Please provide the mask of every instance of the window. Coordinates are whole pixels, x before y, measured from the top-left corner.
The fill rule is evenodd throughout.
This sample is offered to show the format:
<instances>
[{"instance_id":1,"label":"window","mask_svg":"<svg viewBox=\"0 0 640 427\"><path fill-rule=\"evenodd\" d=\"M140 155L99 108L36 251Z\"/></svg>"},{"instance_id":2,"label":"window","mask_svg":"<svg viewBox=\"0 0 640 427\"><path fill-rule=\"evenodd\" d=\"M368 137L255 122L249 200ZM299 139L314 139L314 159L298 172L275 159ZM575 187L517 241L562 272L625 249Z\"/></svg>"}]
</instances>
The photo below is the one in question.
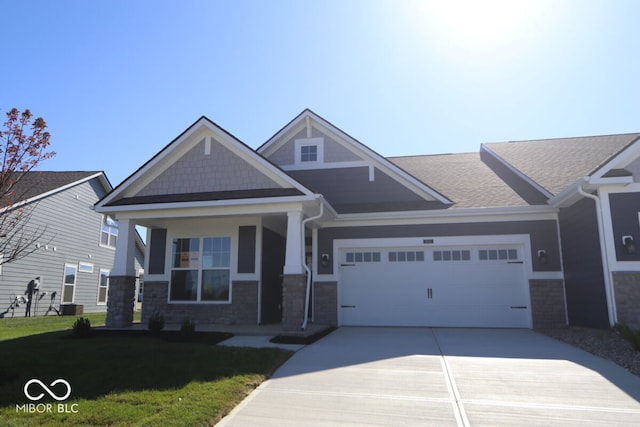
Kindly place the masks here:
<instances>
[{"instance_id":1,"label":"window","mask_svg":"<svg viewBox=\"0 0 640 427\"><path fill-rule=\"evenodd\" d=\"M424 261L424 251L396 251L388 253L388 258L390 262L420 262Z\"/></svg>"},{"instance_id":2,"label":"window","mask_svg":"<svg viewBox=\"0 0 640 427\"><path fill-rule=\"evenodd\" d=\"M114 248L116 247L118 232L118 222L114 219L109 216L105 215L102 220L101 233L100 244L103 246Z\"/></svg>"},{"instance_id":3,"label":"window","mask_svg":"<svg viewBox=\"0 0 640 427\"><path fill-rule=\"evenodd\" d=\"M97 304L102 305L106 304L107 300L109 280L109 270L100 269L100 272L98 286L98 291Z\"/></svg>"},{"instance_id":4,"label":"window","mask_svg":"<svg viewBox=\"0 0 640 427\"><path fill-rule=\"evenodd\" d=\"M79 272L88 273L93 273L94 269L94 265L91 263L80 262L79 265Z\"/></svg>"},{"instance_id":5,"label":"window","mask_svg":"<svg viewBox=\"0 0 640 427\"><path fill-rule=\"evenodd\" d=\"M517 249L490 249L486 250L479 250L479 260L482 261L505 260L518 260L518 253Z\"/></svg>"},{"instance_id":6,"label":"window","mask_svg":"<svg viewBox=\"0 0 640 427\"><path fill-rule=\"evenodd\" d=\"M470 261L470 250L444 250L442 251L433 251L433 261Z\"/></svg>"},{"instance_id":7,"label":"window","mask_svg":"<svg viewBox=\"0 0 640 427\"><path fill-rule=\"evenodd\" d=\"M230 298L230 275L231 253L231 237L207 237L205 238L181 238L173 239L172 265L170 295L170 301L187 301L228 302Z\"/></svg>"},{"instance_id":8,"label":"window","mask_svg":"<svg viewBox=\"0 0 640 427\"><path fill-rule=\"evenodd\" d=\"M302 146L301 149L301 162L316 162L317 160L317 146L315 145L311 145L307 146Z\"/></svg>"},{"instance_id":9,"label":"window","mask_svg":"<svg viewBox=\"0 0 640 427\"><path fill-rule=\"evenodd\" d=\"M298 165L307 165L314 166L324 162L324 137L315 137L313 138L306 138L296 139L294 151L295 155L295 159L294 163Z\"/></svg>"},{"instance_id":10,"label":"window","mask_svg":"<svg viewBox=\"0 0 640 427\"><path fill-rule=\"evenodd\" d=\"M73 303L74 299L75 289L77 273L77 265L65 264L64 270L63 285L62 296L61 303Z\"/></svg>"},{"instance_id":11,"label":"window","mask_svg":"<svg viewBox=\"0 0 640 427\"><path fill-rule=\"evenodd\" d=\"M376 262L380 262L381 258L380 256L380 252L347 252L346 255L346 262L349 263Z\"/></svg>"}]
</instances>

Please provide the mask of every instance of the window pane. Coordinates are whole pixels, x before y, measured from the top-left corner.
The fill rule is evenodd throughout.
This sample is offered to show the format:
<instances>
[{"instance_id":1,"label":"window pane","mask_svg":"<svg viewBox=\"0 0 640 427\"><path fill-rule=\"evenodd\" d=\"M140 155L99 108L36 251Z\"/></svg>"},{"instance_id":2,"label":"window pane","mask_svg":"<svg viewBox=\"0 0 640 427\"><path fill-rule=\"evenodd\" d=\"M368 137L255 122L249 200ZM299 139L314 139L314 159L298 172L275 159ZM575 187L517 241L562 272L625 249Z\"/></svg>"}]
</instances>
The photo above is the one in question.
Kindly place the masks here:
<instances>
[{"instance_id":1,"label":"window pane","mask_svg":"<svg viewBox=\"0 0 640 427\"><path fill-rule=\"evenodd\" d=\"M433 257L434 261L441 261L442 259L442 252L440 251L434 251L433 253Z\"/></svg>"},{"instance_id":2,"label":"window pane","mask_svg":"<svg viewBox=\"0 0 640 427\"><path fill-rule=\"evenodd\" d=\"M346 254L346 262L349 263L353 263L354 261L354 253L352 252L350 252Z\"/></svg>"},{"instance_id":3,"label":"window pane","mask_svg":"<svg viewBox=\"0 0 640 427\"><path fill-rule=\"evenodd\" d=\"M204 301L229 301L229 270L204 270L202 273L202 284L201 299Z\"/></svg>"},{"instance_id":4,"label":"window pane","mask_svg":"<svg viewBox=\"0 0 640 427\"><path fill-rule=\"evenodd\" d=\"M100 275L100 279L99 286L104 287L108 286L108 275L105 273L101 273Z\"/></svg>"},{"instance_id":5,"label":"window pane","mask_svg":"<svg viewBox=\"0 0 640 427\"><path fill-rule=\"evenodd\" d=\"M446 261L450 261L451 259L451 251L443 251L443 260Z\"/></svg>"},{"instance_id":6,"label":"window pane","mask_svg":"<svg viewBox=\"0 0 640 427\"><path fill-rule=\"evenodd\" d=\"M203 268L211 268L213 267L222 268L230 266L230 237L224 237L222 238L205 238L203 242Z\"/></svg>"},{"instance_id":7,"label":"window pane","mask_svg":"<svg viewBox=\"0 0 640 427\"><path fill-rule=\"evenodd\" d=\"M100 287L98 293L98 301L99 303L103 303L106 302L107 294L107 288L105 287Z\"/></svg>"},{"instance_id":8,"label":"window pane","mask_svg":"<svg viewBox=\"0 0 640 427\"><path fill-rule=\"evenodd\" d=\"M373 255L373 262L380 262L381 259L380 252L374 252Z\"/></svg>"},{"instance_id":9,"label":"window pane","mask_svg":"<svg viewBox=\"0 0 640 427\"><path fill-rule=\"evenodd\" d=\"M73 301L74 286L72 285L65 285L64 284L63 289L62 303L72 303Z\"/></svg>"},{"instance_id":10,"label":"window pane","mask_svg":"<svg viewBox=\"0 0 640 427\"><path fill-rule=\"evenodd\" d=\"M101 244L106 246L107 245L109 244L109 234L104 232L102 232L101 235Z\"/></svg>"},{"instance_id":11,"label":"window pane","mask_svg":"<svg viewBox=\"0 0 640 427\"><path fill-rule=\"evenodd\" d=\"M173 240L173 260L174 258L173 267L176 268L199 268L199 238L181 238Z\"/></svg>"},{"instance_id":12,"label":"window pane","mask_svg":"<svg viewBox=\"0 0 640 427\"><path fill-rule=\"evenodd\" d=\"M457 250L453 251L452 252L452 256L454 261L460 261L461 259L461 251Z\"/></svg>"},{"instance_id":13,"label":"window pane","mask_svg":"<svg viewBox=\"0 0 640 427\"><path fill-rule=\"evenodd\" d=\"M373 255L369 252L365 252L364 255L364 262L371 262L372 256Z\"/></svg>"},{"instance_id":14,"label":"window pane","mask_svg":"<svg viewBox=\"0 0 640 427\"><path fill-rule=\"evenodd\" d=\"M67 284L75 284L76 280L76 268L72 266L65 266L65 279L64 283Z\"/></svg>"},{"instance_id":15,"label":"window pane","mask_svg":"<svg viewBox=\"0 0 640 427\"><path fill-rule=\"evenodd\" d=\"M488 251L486 250L480 250L479 253L479 259L482 260L487 260L488 258Z\"/></svg>"},{"instance_id":16,"label":"window pane","mask_svg":"<svg viewBox=\"0 0 640 427\"><path fill-rule=\"evenodd\" d=\"M518 259L517 249L510 249L508 252L508 256L509 260L514 260Z\"/></svg>"},{"instance_id":17,"label":"window pane","mask_svg":"<svg viewBox=\"0 0 640 427\"><path fill-rule=\"evenodd\" d=\"M389 252L388 257L389 255L389 261L392 262L396 262L397 260L397 252Z\"/></svg>"},{"instance_id":18,"label":"window pane","mask_svg":"<svg viewBox=\"0 0 640 427\"><path fill-rule=\"evenodd\" d=\"M415 252L411 251L407 252L407 261L415 261Z\"/></svg>"},{"instance_id":19,"label":"window pane","mask_svg":"<svg viewBox=\"0 0 640 427\"><path fill-rule=\"evenodd\" d=\"M171 292L170 296L171 300L182 301L195 301L197 297L197 286L198 274L197 270L173 270L171 277Z\"/></svg>"},{"instance_id":20,"label":"window pane","mask_svg":"<svg viewBox=\"0 0 640 427\"><path fill-rule=\"evenodd\" d=\"M424 252L420 251L416 252L416 261L424 261Z\"/></svg>"},{"instance_id":21,"label":"window pane","mask_svg":"<svg viewBox=\"0 0 640 427\"><path fill-rule=\"evenodd\" d=\"M470 261L470 252L469 250L466 250L462 251L462 260L468 261L469 259Z\"/></svg>"},{"instance_id":22,"label":"window pane","mask_svg":"<svg viewBox=\"0 0 640 427\"><path fill-rule=\"evenodd\" d=\"M498 251L498 258L501 260L506 260L507 258L507 250L503 249L502 249Z\"/></svg>"}]
</instances>

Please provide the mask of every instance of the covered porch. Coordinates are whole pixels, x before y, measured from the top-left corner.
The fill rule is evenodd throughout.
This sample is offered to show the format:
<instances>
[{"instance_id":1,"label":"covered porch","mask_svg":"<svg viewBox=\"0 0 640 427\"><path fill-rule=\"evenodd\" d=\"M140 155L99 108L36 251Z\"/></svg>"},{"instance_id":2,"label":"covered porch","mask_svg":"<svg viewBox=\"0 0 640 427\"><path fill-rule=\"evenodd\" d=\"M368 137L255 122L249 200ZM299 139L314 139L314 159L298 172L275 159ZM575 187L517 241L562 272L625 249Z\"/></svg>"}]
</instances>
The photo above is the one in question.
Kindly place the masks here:
<instances>
[{"instance_id":1,"label":"covered porch","mask_svg":"<svg viewBox=\"0 0 640 427\"><path fill-rule=\"evenodd\" d=\"M168 325L180 325L186 318L196 322L199 328L261 328L291 333L307 333L313 314L309 309L312 289L307 277L311 271L317 271L318 256L315 249L314 232L327 214L322 196L297 196L295 200L236 200L217 206L159 209L155 206L132 206L114 213L119 223L119 233L114 264L110 277L106 327L115 328L131 327L136 276L133 264L135 226L146 227L145 283L141 327L145 327L149 317L155 313L161 314Z\"/></svg>"}]
</instances>

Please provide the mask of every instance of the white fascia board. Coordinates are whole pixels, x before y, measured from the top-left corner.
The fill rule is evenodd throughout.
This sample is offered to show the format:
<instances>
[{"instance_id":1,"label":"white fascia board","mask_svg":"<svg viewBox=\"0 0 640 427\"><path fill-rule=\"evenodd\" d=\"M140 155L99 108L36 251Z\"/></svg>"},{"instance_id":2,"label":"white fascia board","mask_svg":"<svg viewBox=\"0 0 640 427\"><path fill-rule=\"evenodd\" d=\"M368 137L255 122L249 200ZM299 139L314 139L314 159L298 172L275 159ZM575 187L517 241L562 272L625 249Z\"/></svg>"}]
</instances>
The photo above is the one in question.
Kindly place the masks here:
<instances>
[{"instance_id":1,"label":"white fascia board","mask_svg":"<svg viewBox=\"0 0 640 427\"><path fill-rule=\"evenodd\" d=\"M103 172L99 172L84 178L54 189L44 193L39 194L35 196L16 203L7 207L0 209L0 213L6 212L31 203L45 198L51 195L61 192L78 185L91 180L95 178L100 178L102 183L108 191L111 189L109 184L105 177Z\"/></svg>"},{"instance_id":2,"label":"white fascia board","mask_svg":"<svg viewBox=\"0 0 640 427\"><path fill-rule=\"evenodd\" d=\"M97 206L101 207L109 203L128 190L134 190L131 192L135 193L150 182L155 176L143 179L144 175L150 170L154 169L158 165L164 162L166 158L176 151L183 141L189 138L202 129L203 124L207 120L202 117L175 139L157 153L142 167L136 171L124 181L113 191L100 201ZM160 174L164 169L159 171Z\"/></svg>"},{"instance_id":3,"label":"white fascia board","mask_svg":"<svg viewBox=\"0 0 640 427\"><path fill-rule=\"evenodd\" d=\"M553 194L551 193L532 179L513 166L508 162L492 150L485 144L481 144L480 151L484 151L493 157L512 172L536 189L549 199L553 197Z\"/></svg>"},{"instance_id":4,"label":"white fascia board","mask_svg":"<svg viewBox=\"0 0 640 427\"><path fill-rule=\"evenodd\" d=\"M588 177L583 177L578 180L566 188L556 195L552 197L548 200L549 205L558 208L562 207L569 206L574 203L578 200L583 197L579 192L579 188L582 187L586 190L594 189L596 188L587 188L586 184L590 181Z\"/></svg>"},{"instance_id":5,"label":"white fascia board","mask_svg":"<svg viewBox=\"0 0 640 427\"><path fill-rule=\"evenodd\" d=\"M589 176L593 179L596 180L603 177L608 172L613 169L626 167L640 156L640 136L628 147L620 153L600 167ZM603 178L609 180L611 178Z\"/></svg>"},{"instance_id":6,"label":"white fascia board","mask_svg":"<svg viewBox=\"0 0 640 427\"><path fill-rule=\"evenodd\" d=\"M324 224L325 227L345 227L369 225L393 225L426 223L424 224L447 223L480 222L507 221L546 220L557 220L558 208L541 205L539 206L496 208L478 208L425 211L414 211L356 214L346 214L338 215L335 220Z\"/></svg>"},{"instance_id":7,"label":"white fascia board","mask_svg":"<svg viewBox=\"0 0 640 427\"><path fill-rule=\"evenodd\" d=\"M206 215L253 214L286 212L290 210L302 210L302 203L307 203L316 200L316 195L306 196L270 198L193 202L183 203L163 203L139 205L113 206L103 206L95 210L101 213L115 213L120 217L131 216L139 213L147 218L160 217L168 217L186 212L190 213L199 212L198 216Z\"/></svg>"},{"instance_id":8,"label":"white fascia board","mask_svg":"<svg viewBox=\"0 0 640 427\"><path fill-rule=\"evenodd\" d=\"M368 165L372 165L384 172L401 184L427 200L435 200L445 204L453 205L453 202L427 185L406 172L362 143L356 140L352 137L314 113L308 110L306 110L263 145L257 152L267 157L280 147L288 133L292 131L298 131L305 126L307 118L314 122L320 127L322 132L325 133L345 148L357 156L366 159L363 164ZM342 140L347 143L341 143Z\"/></svg>"},{"instance_id":9,"label":"white fascia board","mask_svg":"<svg viewBox=\"0 0 640 427\"><path fill-rule=\"evenodd\" d=\"M313 194L311 191L296 181L279 168L268 161L243 143L236 141L234 137L219 128L212 122L203 116L182 134L153 157L150 161L128 178L114 191L105 197L99 204L101 208L124 193L128 192L135 194L170 166L172 157L178 157L192 148L192 144L185 145L184 142L192 138L194 144L200 141L194 136L205 129L212 133L215 140L246 161L253 167L259 170L278 184L285 188L295 188L307 195ZM154 174L146 176L150 170L157 169ZM158 164L164 167L157 168Z\"/></svg>"},{"instance_id":10,"label":"white fascia board","mask_svg":"<svg viewBox=\"0 0 640 427\"><path fill-rule=\"evenodd\" d=\"M337 141L343 140L349 144L340 144L347 149L360 157L365 156L372 162L374 166L387 174L401 184L405 186L409 183L409 188L427 200L435 200L445 204L453 205L453 202L394 164L374 151L364 144L358 141L318 116L312 116L312 118L327 130L330 135Z\"/></svg>"}]
</instances>

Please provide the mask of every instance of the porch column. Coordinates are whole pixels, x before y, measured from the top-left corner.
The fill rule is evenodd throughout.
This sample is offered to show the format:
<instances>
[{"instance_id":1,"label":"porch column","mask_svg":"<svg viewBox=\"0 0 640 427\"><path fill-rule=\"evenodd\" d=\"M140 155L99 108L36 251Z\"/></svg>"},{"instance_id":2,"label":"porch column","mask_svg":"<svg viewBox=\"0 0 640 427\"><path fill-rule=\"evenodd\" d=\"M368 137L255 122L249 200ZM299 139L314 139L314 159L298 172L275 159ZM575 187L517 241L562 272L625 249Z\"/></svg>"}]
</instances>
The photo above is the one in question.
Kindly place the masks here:
<instances>
[{"instance_id":1,"label":"porch column","mask_svg":"<svg viewBox=\"0 0 640 427\"><path fill-rule=\"evenodd\" d=\"M306 275L302 263L303 252L302 217L302 211L292 211L287 213L288 220L287 229L285 262L283 274L283 283L282 326L284 331L291 331L300 330L304 316L304 307L306 283Z\"/></svg>"},{"instance_id":2,"label":"porch column","mask_svg":"<svg viewBox=\"0 0 640 427\"><path fill-rule=\"evenodd\" d=\"M130 219L122 219L118 221L118 239L116 245L114 264L109 277L108 301L106 323L106 327L119 328L131 326L133 319L136 275L135 266L135 225Z\"/></svg>"}]
</instances>

